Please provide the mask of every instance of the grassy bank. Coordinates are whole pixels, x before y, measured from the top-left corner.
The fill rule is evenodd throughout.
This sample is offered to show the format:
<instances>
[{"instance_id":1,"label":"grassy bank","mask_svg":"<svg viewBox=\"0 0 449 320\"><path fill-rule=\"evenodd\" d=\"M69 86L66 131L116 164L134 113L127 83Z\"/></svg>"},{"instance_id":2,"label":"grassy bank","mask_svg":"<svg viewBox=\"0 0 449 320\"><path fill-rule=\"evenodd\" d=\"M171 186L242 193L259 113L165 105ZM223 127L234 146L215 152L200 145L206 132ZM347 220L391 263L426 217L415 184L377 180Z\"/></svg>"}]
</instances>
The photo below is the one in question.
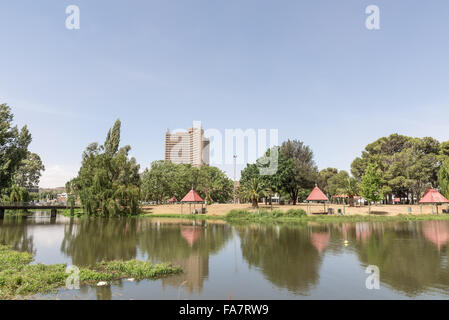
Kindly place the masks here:
<instances>
[{"instance_id":1,"label":"grassy bank","mask_svg":"<svg viewBox=\"0 0 449 320\"><path fill-rule=\"evenodd\" d=\"M243 221L254 222L268 222L272 221L287 222L303 221L324 222L367 222L371 221L375 222L388 221L414 221L437 220L449 220L449 215L441 214L437 215L421 214L417 215L403 214L393 216L379 215L307 215L305 211L300 209L292 209L287 211L262 209L260 210L251 211L245 210L232 210L225 216L225 220L231 222L236 221L245 222Z\"/></svg>"},{"instance_id":2,"label":"grassy bank","mask_svg":"<svg viewBox=\"0 0 449 320\"><path fill-rule=\"evenodd\" d=\"M82 209L76 208L78 209L74 209L74 213L72 216L70 208L66 209L62 209L58 210L58 214L60 214L64 216L69 217L73 216L78 217L85 215L84 212L84 210Z\"/></svg>"},{"instance_id":3,"label":"grassy bank","mask_svg":"<svg viewBox=\"0 0 449 320\"><path fill-rule=\"evenodd\" d=\"M449 215L445 214L432 215L430 214L403 214L391 215L369 214L325 215L309 215L302 209L291 209L284 211L278 209L270 210L266 208L254 210L232 210L224 215L183 214L169 213L165 214L145 213L129 217L166 218L172 218L198 220L224 220L230 222L234 222L238 221L245 222L268 222L272 221L285 222L305 222L309 221L320 222L360 222L371 221L375 222L382 221L413 221L436 220L449 220ZM70 209L60 211L64 216L70 216ZM83 216L82 213L75 212L75 216ZM83 209L76 209L81 211Z\"/></svg>"},{"instance_id":4,"label":"grassy bank","mask_svg":"<svg viewBox=\"0 0 449 320\"><path fill-rule=\"evenodd\" d=\"M148 213L144 214L138 216L140 217L159 218L173 218L197 220L221 220L225 219L225 216L216 216L201 214L155 214Z\"/></svg>"},{"instance_id":5,"label":"grassy bank","mask_svg":"<svg viewBox=\"0 0 449 320\"><path fill-rule=\"evenodd\" d=\"M37 264L31 265L33 258L29 253L15 251L6 246L0 246L0 299L11 299L24 297L35 294L42 293L48 293L65 286L65 282L69 274L65 272L66 268L65 264L46 265L42 264ZM80 268L80 284L94 284L100 281L111 281L126 278L135 278L136 280L147 279L152 279L180 272L181 268L168 264L153 264L149 262L134 260L128 261L118 261L102 262L87 268Z\"/></svg>"}]
</instances>

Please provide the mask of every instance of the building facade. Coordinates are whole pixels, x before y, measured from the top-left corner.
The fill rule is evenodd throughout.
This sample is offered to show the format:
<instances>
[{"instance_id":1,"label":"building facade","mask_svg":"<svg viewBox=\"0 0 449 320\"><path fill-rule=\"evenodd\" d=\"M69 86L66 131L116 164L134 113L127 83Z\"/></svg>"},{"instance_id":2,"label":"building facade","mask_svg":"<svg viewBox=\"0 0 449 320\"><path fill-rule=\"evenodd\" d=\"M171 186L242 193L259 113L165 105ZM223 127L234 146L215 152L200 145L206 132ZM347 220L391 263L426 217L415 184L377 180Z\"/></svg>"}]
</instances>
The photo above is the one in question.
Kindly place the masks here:
<instances>
[{"instance_id":1,"label":"building facade","mask_svg":"<svg viewBox=\"0 0 449 320\"><path fill-rule=\"evenodd\" d=\"M187 132L177 132L171 133L168 129L165 136L165 161L170 161L177 164L190 164L193 166L199 167L205 164L209 164L210 140L204 137L204 131L201 127L195 128L189 128Z\"/></svg>"}]
</instances>

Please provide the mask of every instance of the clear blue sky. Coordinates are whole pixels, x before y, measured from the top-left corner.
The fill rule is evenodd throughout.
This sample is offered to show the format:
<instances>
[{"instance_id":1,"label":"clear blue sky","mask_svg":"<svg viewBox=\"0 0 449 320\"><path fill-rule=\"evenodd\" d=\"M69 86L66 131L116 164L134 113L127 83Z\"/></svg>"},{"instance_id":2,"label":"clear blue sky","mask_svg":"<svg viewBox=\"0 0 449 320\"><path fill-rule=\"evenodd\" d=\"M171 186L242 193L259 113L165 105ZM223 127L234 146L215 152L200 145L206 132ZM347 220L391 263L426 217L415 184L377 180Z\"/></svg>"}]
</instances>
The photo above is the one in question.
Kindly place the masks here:
<instances>
[{"instance_id":1,"label":"clear blue sky","mask_svg":"<svg viewBox=\"0 0 449 320\"><path fill-rule=\"evenodd\" d=\"M226 0L94 1L32 0L26 1L0 1L0 103L6 102L12 107L18 125L28 124L33 136L32 151L40 154L46 167L41 186L61 186L77 172L82 151L91 141L103 142L108 129L118 117L122 120L122 144L132 145L132 154L144 169L154 160L163 159L166 128L187 128L195 120L201 120L205 128L268 128L278 128L280 141L296 138L311 146L320 169L330 166L348 170L352 161L367 144L382 136L397 132L414 136L432 136L440 140L449 140L447 121L449 114L449 1L321 0ZM365 8L372 4L380 6L381 30L371 31L365 28ZM81 30L65 29L65 7L78 4L81 12ZM223 168L231 174L233 169Z\"/></svg>"}]
</instances>

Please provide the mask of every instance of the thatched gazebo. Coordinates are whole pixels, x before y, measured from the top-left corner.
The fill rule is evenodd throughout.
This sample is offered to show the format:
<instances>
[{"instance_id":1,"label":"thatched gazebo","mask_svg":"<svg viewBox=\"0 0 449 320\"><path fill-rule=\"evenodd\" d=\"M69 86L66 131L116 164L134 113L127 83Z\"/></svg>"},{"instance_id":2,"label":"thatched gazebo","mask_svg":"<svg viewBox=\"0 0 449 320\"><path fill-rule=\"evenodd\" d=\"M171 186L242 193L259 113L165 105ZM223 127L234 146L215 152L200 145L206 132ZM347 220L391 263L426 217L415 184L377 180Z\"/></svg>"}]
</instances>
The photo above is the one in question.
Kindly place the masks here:
<instances>
[{"instance_id":1,"label":"thatched gazebo","mask_svg":"<svg viewBox=\"0 0 449 320\"><path fill-rule=\"evenodd\" d=\"M195 204L197 204L201 203L201 208L203 208L204 201L192 188L181 201L181 214L183 206L182 208L183 203L189 203L189 212L192 213L191 209L191 205L194 204L194 211L195 209Z\"/></svg>"},{"instance_id":2,"label":"thatched gazebo","mask_svg":"<svg viewBox=\"0 0 449 320\"><path fill-rule=\"evenodd\" d=\"M449 200L447 199L436 190L432 188L430 188L424 195L422 199L419 202L419 204L431 204L436 205L436 212L438 215L438 205L440 205L444 203L449 203ZM433 212L433 208L432 206L432 210Z\"/></svg>"},{"instance_id":3,"label":"thatched gazebo","mask_svg":"<svg viewBox=\"0 0 449 320\"><path fill-rule=\"evenodd\" d=\"M326 213L326 202L329 201L328 197L323 193L317 185L315 187L309 195L306 200L306 201L311 202L324 203L324 213Z\"/></svg>"}]
</instances>

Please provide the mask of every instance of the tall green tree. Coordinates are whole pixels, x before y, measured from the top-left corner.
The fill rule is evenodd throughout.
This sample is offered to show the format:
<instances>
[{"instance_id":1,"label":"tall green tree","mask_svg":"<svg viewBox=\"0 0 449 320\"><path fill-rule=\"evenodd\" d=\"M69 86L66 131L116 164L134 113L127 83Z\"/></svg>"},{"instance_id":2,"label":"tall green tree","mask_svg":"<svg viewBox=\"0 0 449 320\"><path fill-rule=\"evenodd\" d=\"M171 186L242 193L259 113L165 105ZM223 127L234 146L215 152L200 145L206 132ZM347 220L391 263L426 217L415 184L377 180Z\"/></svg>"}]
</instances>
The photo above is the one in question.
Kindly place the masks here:
<instances>
[{"instance_id":1,"label":"tall green tree","mask_svg":"<svg viewBox=\"0 0 449 320\"><path fill-rule=\"evenodd\" d=\"M121 122L118 118L116 122L115 122L113 127L108 132L104 146L105 152L107 155L112 156L118 152L120 141Z\"/></svg>"},{"instance_id":2,"label":"tall green tree","mask_svg":"<svg viewBox=\"0 0 449 320\"><path fill-rule=\"evenodd\" d=\"M25 126L20 129L16 126L13 125L13 121L14 117L9 106L6 104L0 104L0 193L4 194L8 193L9 188L13 185L13 177L22 164L22 160L26 159L28 152L28 147L32 139L31 135L26 126Z\"/></svg>"},{"instance_id":3,"label":"tall green tree","mask_svg":"<svg viewBox=\"0 0 449 320\"><path fill-rule=\"evenodd\" d=\"M449 198L449 160L446 160L441 167L438 174L438 179L441 191L443 195L447 198Z\"/></svg>"},{"instance_id":4,"label":"tall green tree","mask_svg":"<svg viewBox=\"0 0 449 320\"><path fill-rule=\"evenodd\" d=\"M264 183L264 181L259 177L254 177L245 182L240 186L239 190L239 194L241 198L251 201L253 208L258 208L258 202L261 197L267 197L269 194L269 190Z\"/></svg>"},{"instance_id":5,"label":"tall green tree","mask_svg":"<svg viewBox=\"0 0 449 320\"><path fill-rule=\"evenodd\" d=\"M215 167L207 165L204 165L200 167L198 174L198 185L197 189L204 197L207 203L211 201L224 202L228 201L232 195L233 189L233 182L226 175L226 174L219 169Z\"/></svg>"},{"instance_id":6,"label":"tall green tree","mask_svg":"<svg viewBox=\"0 0 449 320\"><path fill-rule=\"evenodd\" d=\"M298 140L287 140L279 147L275 147L268 149L263 158L259 158L255 164L248 164L246 168L241 172L240 184L243 185L252 181L256 178L263 182L265 189L268 190L268 195L276 193L281 194L287 194L293 204L297 203L299 196L303 194L305 190L312 189L317 179L318 170L313 158L313 153L309 146L304 145L304 143ZM262 175L260 169L268 165L265 160L270 157L272 151L277 155L277 170L272 174Z\"/></svg>"},{"instance_id":7,"label":"tall green tree","mask_svg":"<svg viewBox=\"0 0 449 320\"><path fill-rule=\"evenodd\" d=\"M382 180L380 172L380 168L379 170L376 164L369 164L364 175L362 176L362 180L360 188L361 195L368 201L369 205L369 213L371 213L371 202L376 202L380 201L383 197L381 190L381 184Z\"/></svg>"},{"instance_id":8,"label":"tall green tree","mask_svg":"<svg viewBox=\"0 0 449 320\"><path fill-rule=\"evenodd\" d=\"M66 188L68 193L79 198L87 214L117 215L124 214L136 214L138 211L138 203L140 196L140 183L139 166L134 158L129 158L130 146L125 146L119 149L120 129L120 120L116 120L113 129L109 131L104 145L99 145L95 143L90 144L83 153L82 158L82 163L77 177L67 183Z\"/></svg>"},{"instance_id":9,"label":"tall green tree","mask_svg":"<svg viewBox=\"0 0 449 320\"><path fill-rule=\"evenodd\" d=\"M31 188L38 187L41 175L45 168L40 157L34 153L28 152L26 158L21 161L20 165L16 171L13 178L14 184L15 184L21 187Z\"/></svg>"},{"instance_id":10,"label":"tall green tree","mask_svg":"<svg viewBox=\"0 0 449 320\"><path fill-rule=\"evenodd\" d=\"M318 186L329 198L333 195L334 195L331 190L329 182L332 178L338 174L338 169L334 168L327 168L320 171L319 172L317 178L317 182Z\"/></svg>"},{"instance_id":11,"label":"tall green tree","mask_svg":"<svg viewBox=\"0 0 449 320\"><path fill-rule=\"evenodd\" d=\"M291 200L294 205L297 203L298 197L301 190L312 188L316 182L318 170L313 158L313 152L309 146L304 145L304 143L298 140L287 140L280 146L279 166L278 173L280 176L280 182L284 191L290 195Z\"/></svg>"}]
</instances>

